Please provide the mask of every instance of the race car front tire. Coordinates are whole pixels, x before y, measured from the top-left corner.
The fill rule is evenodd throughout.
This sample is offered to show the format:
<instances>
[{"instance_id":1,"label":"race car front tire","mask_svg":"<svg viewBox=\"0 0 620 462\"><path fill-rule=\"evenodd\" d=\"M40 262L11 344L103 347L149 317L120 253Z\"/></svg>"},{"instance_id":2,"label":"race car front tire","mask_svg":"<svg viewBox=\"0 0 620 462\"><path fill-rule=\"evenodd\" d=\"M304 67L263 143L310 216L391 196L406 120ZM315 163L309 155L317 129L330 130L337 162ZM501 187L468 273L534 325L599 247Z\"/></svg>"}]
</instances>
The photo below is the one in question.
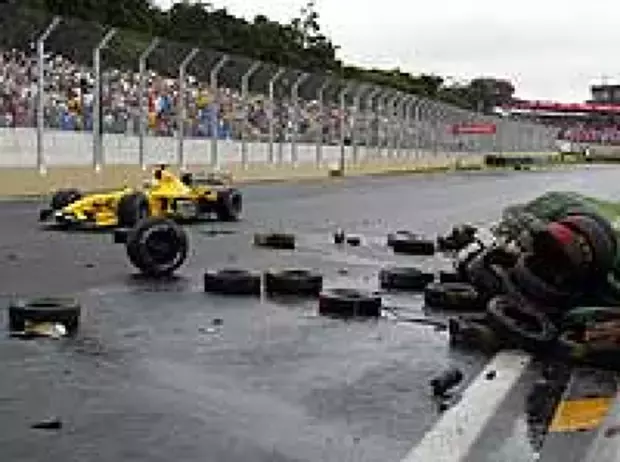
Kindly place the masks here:
<instances>
[{"instance_id":1,"label":"race car front tire","mask_svg":"<svg viewBox=\"0 0 620 462\"><path fill-rule=\"evenodd\" d=\"M79 190L71 188L72 189L61 189L54 192L51 199L51 206L52 210L59 210L82 198L82 194Z\"/></svg>"}]
</instances>

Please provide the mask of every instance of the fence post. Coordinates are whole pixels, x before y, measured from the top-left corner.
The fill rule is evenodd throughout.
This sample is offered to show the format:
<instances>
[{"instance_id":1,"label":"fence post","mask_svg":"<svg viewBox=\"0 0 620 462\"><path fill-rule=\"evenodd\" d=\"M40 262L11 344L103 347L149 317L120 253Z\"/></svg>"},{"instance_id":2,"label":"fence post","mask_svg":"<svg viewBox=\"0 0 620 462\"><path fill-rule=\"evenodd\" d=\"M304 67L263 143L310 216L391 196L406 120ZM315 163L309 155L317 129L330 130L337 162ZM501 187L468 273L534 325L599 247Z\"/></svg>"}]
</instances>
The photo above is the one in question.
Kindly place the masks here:
<instances>
[{"instance_id":1,"label":"fence post","mask_svg":"<svg viewBox=\"0 0 620 462\"><path fill-rule=\"evenodd\" d=\"M186 165L184 151L184 143L187 113L186 94L186 68L199 52L199 48L193 48L185 57L181 63L178 70L178 91L179 91L177 103L178 104L177 111L177 150L178 164L181 170L185 169Z\"/></svg>"},{"instance_id":2,"label":"fence post","mask_svg":"<svg viewBox=\"0 0 620 462\"><path fill-rule=\"evenodd\" d=\"M298 146L299 114L300 110L299 103L299 87L308 79L310 75L306 73L302 73L294 82L291 89L291 96L293 107L293 118L292 122L293 128L291 135L291 160L294 168L298 165Z\"/></svg>"},{"instance_id":3,"label":"fence post","mask_svg":"<svg viewBox=\"0 0 620 462\"><path fill-rule=\"evenodd\" d=\"M409 140L408 135L410 128L412 107L415 102L415 95L407 95L403 98L402 105L402 117L399 136L398 147L397 146L398 153L398 157L410 158L409 151ZM401 156L403 148L405 148L406 156Z\"/></svg>"},{"instance_id":4,"label":"fence post","mask_svg":"<svg viewBox=\"0 0 620 462\"><path fill-rule=\"evenodd\" d=\"M269 144L268 150L269 156L269 163L273 165L275 162L274 141L275 135L274 115L275 109L275 84L278 79L286 72L286 68L279 68L277 72L272 77L268 82L269 102L268 118Z\"/></svg>"},{"instance_id":5,"label":"fence post","mask_svg":"<svg viewBox=\"0 0 620 462\"><path fill-rule=\"evenodd\" d=\"M323 161L323 131L325 127L324 123L326 118L325 115L324 98L325 100L325 92L330 85L332 81L328 78L326 78L322 85L318 88L317 93L318 110L320 123L320 127L317 131L315 142L316 146L315 147L316 156L315 154L315 160L317 168L321 168L320 167Z\"/></svg>"},{"instance_id":6,"label":"fence post","mask_svg":"<svg viewBox=\"0 0 620 462\"><path fill-rule=\"evenodd\" d=\"M61 17L55 16L51 22L37 40L38 70L38 79L37 83L38 89L36 130L37 138L37 166L40 174L45 174L47 169L44 154L43 138L45 125L45 53L45 43L48 38L61 22Z\"/></svg>"},{"instance_id":7,"label":"fence post","mask_svg":"<svg viewBox=\"0 0 620 462\"><path fill-rule=\"evenodd\" d=\"M214 113L211 122L211 157L210 161L212 168L216 170L219 169L220 164L218 148L219 134L218 136L219 128L219 114L220 102L218 94L218 77L219 73L223 67L229 60L229 55L223 55L214 66L210 73L210 86L213 98Z\"/></svg>"},{"instance_id":8,"label":"fence post","mask_svg":"<svg viewBox=\"0 0 620 462\"><path fill-rule=\"evenodd\" d=\"M345 82L345 87L340 91L339 96L340 113L339 115L340 143L340 170L342 176L345 172L346 154L346 148L345 144L346 138L346 131L345 133L346 125L346 97L350 90L350 86Z\"/></svg>"},{"instance_id":9,"label":"fence post","mask_svg":"<svg viewBox=\"0 0 620 462\"><path fill-rule=\"evenodd\" d=\"M421 119L421 110L426 101L424 98L421 98L416 101L414 112L414 156L416 160L420 158L422 154L422 142Z\"/></svg>"},{"instance_id":10,"label":"fence post","mask_svg":"<svg viewBox=\"0 0 620 462\"><path fill-rule=\"evenodd\" d=\"M354 105L352 117L351 135L352 157L352 163L357 165L359 156L359 146L357 133L358 125L358 114L360 110L361 98L364 92L369 89L368 85L362 84L354 94Z\"/></svg>"},{"instance_id":11,"label":"fence post","mask_svg":"<svg viewBox=\"0 0 620 462\"><path fill-rule=\"evenodd\" d=\"M92 114L93 126L92 124L93 144L93 166L96 172L99 172L104 162L102 144L102 122L101 118L102 112L102 92L101 63L101 51L106 48L112 38L116 35L117 29L112 27L104 36L95 48L93 52L94 80L94 93Z\"/></svg>"},{"instance_id":12,"label":"fence post","mask_svg":"<svg viewBox=\"0 0 620 462\"><path fill-rule=\"evenodd\" d=\"M386 142L387 155L389 159L393 158L394 156L395 138L393 130L394 126L393 125L396 118L395 116L397 103L399 100L399 94L397 91L392 97L388 99L387 107L389 111L388 116L388 122Z\"/></svg>"},{"instance_id":13,"label":"fence post","mask_svg":"<svg viewBox=\"0 0 620 462\"><path fill-rule=\"evenodd\" d=\"M160 39L155 37L139 57L139 111L140 115L139 124L139 162L142 169L145 170L146 166L144 148L144 140L146 133L147 114L146 89L146 70L147 60L150 55L160 43Z\"/></svg>"},{"instance_id":14,"label":"fence post","mask_svg":"<svg viewBox=\"0 0 620 462\"><path fill-rule=\"evenodd\" d=\"M254 61L242 77L241 86L241 95L243 111L243 115L241 135L241 158L242 168L245 169L248 167L248 143L246 131L249 125L249 104L248 100L249 96L249 80L262 64L260 61Z\"/></svg>"},{"instance_id":15,"label":"fence post","mask_svg":"<svg viewBox=\"0 0 620 462\"><path fill-rule=\"evenodd\" d=\"M373 102L376 96L381 93L381 88L375 88L367 95L366 100L366 117L367 119L365 140L366 154L368 157L373 140L373 132L372 127L373 119L376 114L373 108ZM377 119L378 122L378 116Z\"/></svg>"},{"instance_id":16,"label":"fence post","mask_svg":"<svg viewBox=\"0 0 620 462\"><path fill-rule=\"evenodd\" d=\"M395 116L396 122L395 127L396 129L394 135L394 144L395 158L400 159L401 155L402 145L403 131L405 123L406 114L405 113L407 102L409 98L407 94L403 93L399 93L400 98L397 102L395 106L396 112Z\"/></svg>"},{"instance_id":17,"label":"fence post","mask_svg":"<svg viewBox=\"0 0 620 462\"><path fill-rule=\"evenodd\" d=\"M378 101L377 108L377 135L376 156L378 160L382 157L383 141L383 133L382 129L384 125L383 123L383 119L387 104L389 98L392 90L385 90L381 95Z\"/></svg>"}]
</instances>

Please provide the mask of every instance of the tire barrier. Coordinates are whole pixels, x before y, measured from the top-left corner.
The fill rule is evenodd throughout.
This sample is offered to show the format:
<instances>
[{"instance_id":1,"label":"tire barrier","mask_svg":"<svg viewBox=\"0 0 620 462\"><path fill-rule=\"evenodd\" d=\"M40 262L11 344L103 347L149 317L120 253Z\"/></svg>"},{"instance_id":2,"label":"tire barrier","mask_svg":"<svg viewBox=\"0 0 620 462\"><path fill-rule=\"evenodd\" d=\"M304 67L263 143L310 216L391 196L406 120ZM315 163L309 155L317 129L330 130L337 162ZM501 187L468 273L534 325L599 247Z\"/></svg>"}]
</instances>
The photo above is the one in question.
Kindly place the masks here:
<instances>
[{"instance_id":1,"label":"tire barrier","mask_svg":"<svg viewBox=\"0 0 620 462\"><path fill-rule=\"evenodd\" d=\"M368 317L375 318L381 316L382 300L380 296L370 292L366 292L353 289L336 288L323 291L319 296L319 313L326 316L347 318L364 317Z\"/></svg>"},{"instance_id":2,"label":"tire barrier","mask_svg":"<svg viewBox=\"0 0 620 462\"><path fill-rule=\"evenodd\" d=\"M126 238L126 249L130 262L146 276L157 278L170 276L186 261L189 247L187 232L179 225L170 219L152 217L140 221L135 228L128 231Z\"/></svg>"},{"instance_id":3,"label":"tire barrier","mask_svg":"<svg viewBox=\"0 0 620 462\"><path fill-rule=\"evenodd\" d=\"M18 300L10 302L8 309L9 313L9 329L12 331L23 331L31 324L51 323L56 324L61 324L66 329L68 334L73 334L78 330L81 314L81 307L78 301L70 298L50 297L27 300Z\"/></svg>"},{"instance_id":4,"label":"tire barrier","mask_svg":"<svg viewBox=\"0 0 620 462\"><path fill-rule=\"evenodd\" d=\"M425 272L417 268L409 267L391 267L383 268L379 273L379 284L381 289L404 291L423 291L429 283L433 283L436 276L432 273Z\"/></svg>"},{"instance_id":5,"label":"tire barrier","mask_svg":"<svg viewBox=\"0 0 620 462\"><path fill-rule=\"evenodd\" d=\"M457 272L458 271L441 270L438 274L438 279L440 283L462 282L466 282L463 279L462 275Z\"/></svg>"},{"instance_id":6,"label":"tire barrier","mask_svg":"<svg viewBox=\"0 0 620 462\"><path fill-rule=\"evenodd\" d=\"M258 233L254 235L254 246L282 250L294 250L296 247L296 240L295 235L287 233Z\"/></svg>"},{"instance_id":7,"label":"tire barrier","mask_svg":"<svg viewBox=\"0 0 620 462\"><path fill-rule=\"evenodd\" d=\"M264 273L264 279L265 293L268 295L288 295L316 297L321 293L323 286L323 276L315 271L303 269L288 269L277 271L268 271Z\"/></svg>"},{"instance_id":8,"label":"tire barrier","mask_svg":"<svg viewBox=\"0 0 620 462\"><path fill-rule=\"evenodd\" d=\"M209 270L204 273L204 292L211 293L226 295L249 296L261 296L261 275L250 271L239 269L224 269L220 270Z\"/></svg>"},{"instance_id":9,"label":"tire barrier","mask_svg":"<svg viewBox=\"0 0 620 462\"><path fill-rule=\"evenodd\" d=\"M453 227L451 231L447 235L437 237L437 247L440 252L453 252L458 251L464 248L468 245L474 242L477 231L475 226L468 224L464 224Z\"/></svg>"}]
</instances>

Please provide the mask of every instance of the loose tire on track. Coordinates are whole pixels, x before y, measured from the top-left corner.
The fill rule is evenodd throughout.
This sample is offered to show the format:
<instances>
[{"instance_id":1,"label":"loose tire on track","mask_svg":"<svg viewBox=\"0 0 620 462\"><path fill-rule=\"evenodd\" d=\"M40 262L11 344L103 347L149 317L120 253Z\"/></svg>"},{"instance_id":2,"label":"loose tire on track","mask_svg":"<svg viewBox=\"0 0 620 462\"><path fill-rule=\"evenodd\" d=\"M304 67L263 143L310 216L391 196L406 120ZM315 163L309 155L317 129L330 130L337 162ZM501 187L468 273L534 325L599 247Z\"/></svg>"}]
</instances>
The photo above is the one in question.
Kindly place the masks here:
<instances>
[{"instance_id":1,"label":"loose tire on track","mask_svg":"<svg viewBox=\"0 0 620 462\"><path fill-rule=\"evenodd\" d=\"M361 291L353 289L341 289L337 288L324 291L319 295L319 313L326 316L351 318L352 317L379 317L381 314L382 301L381 297L373 293Z\"/></svg>"},{"instance_id":2,"label":"loose tire on track","mask_svg":"<svg viewBox=\"0 0 620 462\"><path fill-rule=\"evenodd\" d=\"M288 269L286 270L268 271L264 273L265 292L269 295L290 295L316 297L321 293L323 286L323 276L319 273L315 271L304 269Z\"/></svg>"},{"instance_id":3,"label":"loose tire on track","mask_svg":"<svg viewBox=\"0 0 620 462\"><path fill-rule=\"evenodd\" d=\"M379 284L382 289L390 290L411 291L422 291L426 286L434 281L435 277L434 273L429 273L413 267L388 267L380 270L379 275Z\"/></svg>"},{"instance_id":4,"label":"loose tire on track","mask_svg":"<svg viewBox=\"0 0 620 462\"><path fill-rule=\"evenodd\" d=\"M213 293L227 295L252 296L260 296L261 292L261 278L260 274L246 270L236 269L224 269L220 270L209 270L204 273L204 291L207 293Z\"/></svg>"},{"instance_id":5,"label":"loose tire on track","mask_svg":"<svg viewBox=\"0 0 620 462\"><path fill-rule=\"evenodd\" d=\"M296 246L296 239L293 234L283 233L258 233L254 235L254 245L260 247L285 250L293 250Z\"/></svg>"},{"instance_id":6,"label":"loose tire on track","mask_svg":"<svg viewBox=\"0 0 620 462\"><path fill-rule=\"evenodd\" d=\"M444 310L467 311L477 311L485 308L480 302L479 292L471 284L463 283L434 283L427 286L424 292L425 305L430 308L436 308Z\"/></svg>"},{"instance_id":7,"label":"loose tire on track","mask_svg":"<svg viewBox=\"0 0 620 462\"><path fill-rule=\"evenodd\" d=\"M543 352L553 345L557 337L557 330L552 322L545 314L534 307L526 304L524 300L520 300L514 297L506 295L499 295L490 301L487 307L489 324L502 340L513 346L535 353Z\"/></svg>"},{"instance_id":8,"label":"loose tire on track","mask_svg":"<svg viewBox=\"0 0 620 462\"><path fill-rule=\"evenodd\" d=\"M406 234L402 233L400 234L396 234L391 237L388 237L388 242L391 242L391 246L394 252L402 254L424 256L431 256L435 254L435 242L432 240L426 239L421 236L410 233Z\"/></svg>"},{"instance_id":9,"label":"loose tire on track","mask_svg":"<svg viewBox=\"0 0 620 462\"><path fill-rule=\"evenodd\" d=\"M145 275L151 277L163 277L172 275L186 260L189 246L187 233L182 227L170 219L152 217L139 222L137 226L128 233L126 247L128 256L131 263Z\"/></svg>"},{"instance_id":10,"label":"loose tire on track","mask_svg":"<svg viewBox=\"0 0 620 462\"><path fill-rule=\"evenodd\" d=\"M70 298L49 297L26 300L18 300L14 301L9 304L9 328L14 331L23 331L28 323L58 323L64 326L69 334L75 333L78 328L81 314L81 307L78 301Z\"/></svg>"}]
</instances>

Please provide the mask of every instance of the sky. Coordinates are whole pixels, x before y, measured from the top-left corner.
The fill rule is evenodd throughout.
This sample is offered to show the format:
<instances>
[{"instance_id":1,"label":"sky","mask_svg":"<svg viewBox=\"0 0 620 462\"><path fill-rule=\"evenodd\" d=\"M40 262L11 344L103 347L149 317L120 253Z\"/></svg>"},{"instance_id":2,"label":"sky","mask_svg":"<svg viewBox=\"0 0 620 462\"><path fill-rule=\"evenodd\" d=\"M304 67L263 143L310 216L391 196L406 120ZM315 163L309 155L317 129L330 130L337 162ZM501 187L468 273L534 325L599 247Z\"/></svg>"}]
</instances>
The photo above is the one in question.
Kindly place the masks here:
<instances>
[{"instance_id":1,"label":"sky","mask_svg":"<svg viewBox=\"0 0 620 462\"><path fill-rule=\"evenodd\" d=\"M409 0L316 0L323 32L340 46L339 58L350 64L384 68L398 67L413 74L432 73L459 80L483 76L507 78L515 84L517 98L580 102L589 98L589 86L594 83L620 83L620 28L617 23L620 16L620 2L616 0L591 0L587 2L575 0L521 0L517 1L467 0L416 1ZM210 0L215 7L226 7L231 14L251 19L258 13L279 21L287 21L296 15L304 0ZM172 0L156 0L161 6L168 7Z\"/></svg>"}]
</instances>

